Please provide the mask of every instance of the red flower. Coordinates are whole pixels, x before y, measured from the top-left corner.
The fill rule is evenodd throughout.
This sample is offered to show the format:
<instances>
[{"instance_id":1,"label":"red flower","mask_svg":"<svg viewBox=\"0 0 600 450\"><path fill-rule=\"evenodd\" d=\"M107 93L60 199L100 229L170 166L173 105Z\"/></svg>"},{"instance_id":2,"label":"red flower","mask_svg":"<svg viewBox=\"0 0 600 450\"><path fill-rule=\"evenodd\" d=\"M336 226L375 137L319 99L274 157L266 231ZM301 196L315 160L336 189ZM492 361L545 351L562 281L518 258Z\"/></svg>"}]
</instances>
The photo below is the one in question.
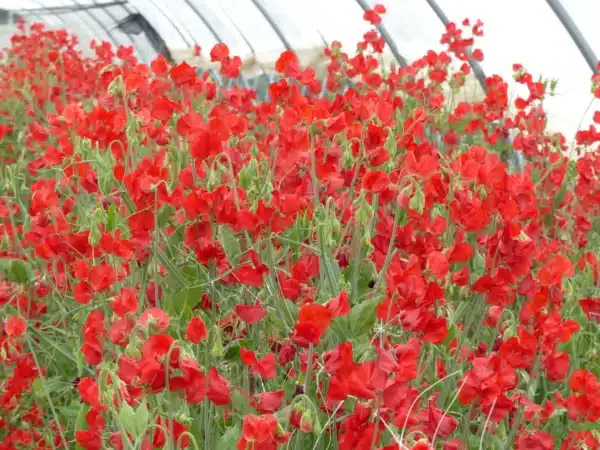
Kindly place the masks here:
<instances>
[{"instance_id":1,"label":"red flower","mask_svg":"<svg viewBox=\"0 0 600 450\"><path fill-rule=\"evenodd\" d=\"M556 382L563 381L567 374L569 367L570 362L570 358L568 354L563 352L557 352L551 354L546 358L544 362L546 369L546 373L549 380Z\"/></svg>"},{"instance_id":2,"label":"red flower","mask_svg":"<svg viewBox=\"0 0 600 450\"><path fill-rule=\"evenodd\" d=\"M251 448L254 450L277 450L279 444L287 442L292 434L282 431L276 417L272 415L257 416L249 414L244 417L242 428L242 435L238 441L237 446L237 450L244 450Z\"/></svg>"},{"instance_id":3,"label":"red flower","mask_svg":"<svg viewBox=\"0 0 600 450\"><path fill-rule=\"evenodd\" d=\"M190 85L194 83L197 77L195 69L188 64L188 63L184 61L170 70L170 76L173 81L177 86Z\"/></svg>"},{"instance_id":4,"label":"red flower","mask_svg":"<svg viewBox=\"0 0 600 450\"><path fill-rule=\"evenodd\" d=\"M111 304L111 308L116 315L120 316L124 316L128 313L137 313L138 307L138 300L137 295L134 289L128 288L123 288L118 296L114 298Z\"/></svg>"},{"instance_id":5,"label":"red flower","mask_svg":"<svg viewBox=\"0 0 600 450\"><path fill-rule=\"evenodd\" d=\"M85 377L81 379L77 385L77 389L81 397L82 401L94 408L103 409L100 400L100 394L99 387L97 383L93 378L89 377Z\"/></svg>"},{"instance_id":6,"label":"red flower","mask_svg":"<svg viewBox=\"0 0 600 450\"><path fill-rule=\"evenodd\" d=\"M211 49L210 53L211 61L214 62L220 62L229 57L229 49L227 45L223 43L218 43Z\"/></svg>"},{"instance_id":7,"label":"red flower","mask_svg":"<svg viewBox=\"0 0 600 450\"><path fill-rule=\"evenodd\" d=\"M206 396L207 392L207 388L206 377L197 362L191 358L187 357L182 357L179 363L179 369L183 372L183 376L175 377L170 380L170 387L172 391L180 390L185 391L185 399L190 404L197 404L202 402Z\"/></svg>"},{"instance_id":8,"label":"red flower","mask_svg":"<svg viewBox=\"0 0 600 450\"><path fill-rule=\"evenodd\" d=\"M20 316L11 316L6 320L5 324L4 329L6 333L9 337L20 337L24 335L27 328L27 324L24 318Z\"/></svg>"},{"instance_id":9,"label":"red flower","mask_svg":"<svg viewBox=\"0 0 600 450\"><path fill-rule=\"evenodd\" d=\"M241 320L250 325L254 325L267 315L267 311L258 303L254 305L243 305L239 304L235 306L235 311L238 316Z\"/></svg>"},{"instance_id":10,"label":"red flower","mask_svg":"<svg viewBox=\"0 0 600 450\"><path fill-rule=\"evenodd\" d=\"M349 296L346 291L342 291L338 296L328 301L325 306L330 312L332 317L341 317L345 316L350 313L351 307L350 309Z\"/></svg>"},{"instance_id":11,"label":"red flower","mask_svg":"<svg viewBox=\"0 0 600 450\"><path fill-rule=\"evenodd\" d=\"M569 277L573 275L573 266L570 260L562 256L558 255L553 257L548 263L542 267L538 273L538 281L543 286L555 286L562 287L562 280L563 276Z\"/></svg>"},{"instance_id":12,"label":"red flower","mask_svg":"<svg viewBox=\"0 0 600 450\"><path fill-rule=\"evenodd\" d=\"M159 417L156 421L157 426L155 429L152 442L153 448L167 448L167 435L173 443L179 443L178 447L183 449L188 447L190 441L187 433L188 429L185 425L175 420ZM171 430L173 434L170 436Z\"/></svg>"},{"instance_id":13,"label":"red flower","mask_svg":"<svg viewBox=\"0 0 600 450\"><path fill-rule=\"evenodd\" d=\"M427 260L427 267L430 272L437 278L442 279L446 276L449 270L449 263L445 255L439 252L431 252Z\"/></svg>"},{"instance_id":14,"label":"red flower","mask_svg":"<svg viewBox=\"0 0 600 450\"><path fill-rule=\"evenodd\" d=\"M165 331L169 327L170 321L170 317L166 312L159 308L149 308L141 314L137 321L138 325L146 328L152 325L156 331L161 332Z\"/></svg>"},{"instance_id":15,"label":"red flower","mask_svg":"<svg viewBox=\"0 0 600 450\"><path fill-rule=\"evenodd\" d=\"M163 55L159 54L156 59L151 62L151 68L155 75L159 77L168 77L169 67L167 62Z\"/></svg>"},{"instance_id":16,"label":"red flower","mask_svg":"<svg viewBox=\"0 0 600 450\"><path fill-rule=\"evenodd\" d=\"M363 176L362 183L362 188L368 191L377 193L380 192L384 189L389 185L389 178L383 170L373 170L368 172Z\"/></svg>"},{"instance_id":17,"label":"red flower","mask_svg":"<svg viewBox=\"0 0 600 450\"><path fill-rule=\"evenodd\" d=\"M247 367L251 367L255 365L258 361L258 360L255 353L254 352L243 347L241 347L240 350L240 357L243 364Z\"/></svg>"},{"instance_id":18,"label":"red flower","mask_svg":"<svg viewBox=\"0 0 600 450\"><path fill-rule=\"evenodd\" d=\"M286 50L280 55L275 64L275 68L277 72L284 74L286 76L291 77L295 76L299 73L300 69L299 60L297 56L294 52L290 50Z\"/></svg>"},{"instance_id":19,"label":"red flower","mask_svg":"<svg viewBox=\"0 0 600 450\"><path fill-rule=\"evenodd\" d=\"M373 25L377 25L381 23L381 18L379 14L374 10L366 10L363 16L364 20L365 20Z\"/></svg>"},{"instance_id":20,"label":"red flower","mask_svg":"<svg viewBox=\"0 0 600 450\"><path fill-rule=\"evenodd\" d=\"M186 339L195 344L198 344L207 337L207 328L204 322L201 317L197 316L191 318L187 326L185 337Z\"/></svg>"},{"instance_id":21,"label":"red flower","mask_svg":"<svg viewBox=\"0 0 600 450\"><path fill-rule=\"evenodd\" d=\"M212 367L209 371L208 377L209 379L209 385L207 393L208 399L216 405L220 406L227 405L231 400L231 393L229 384L225 378L220 375L215 367Z\"/></svg>"},{"instance_id":22,"label":"red flower","mask_svg":"<svg viewBox=\"0 0 600 450\"><path fill-rule=\"evenodd\" d=\"M307 348L309 344L318 345L320 339L323 334L328 328L332 319L332 314L327 308L319 304L310 304L302 308L299 313L298 320L294 328L294 332L292 338L296 344Z\"/></svg>"},{"instance_id":23,"label":"red flower","mask_svg":"<svg viewBox=\"0 0 600 450\"><path fill-rule=\"evenodd\" d=\"M515 450L552 450L555 448L554 443L554 439L549 433L536 431L536 432L520 434L517 438L515 444Z\"/></svg>"},{"instance_id":24,"label":"red flower","mask_svg":"<svg viewBox=\"0 0 600 450\"><path fill-rule=\"evenodd\" d=\"M275 356L273 353L269 353L254 364L253 371L266 381L275 377L277 373L276 368Z\"/></svg>"},{"instance_id":25,"label":"red flower","mask_svg":"<svg viewBox=\"0 0 600 450\"><path fill-rule=\"evenodd\" d=\"M262 414L269 414L274 412L281 408L283 402L284 394L284 390L277 390L279 391L267 392L261 393L257 395L257 410Z\"/></svg>"}]
</instances>

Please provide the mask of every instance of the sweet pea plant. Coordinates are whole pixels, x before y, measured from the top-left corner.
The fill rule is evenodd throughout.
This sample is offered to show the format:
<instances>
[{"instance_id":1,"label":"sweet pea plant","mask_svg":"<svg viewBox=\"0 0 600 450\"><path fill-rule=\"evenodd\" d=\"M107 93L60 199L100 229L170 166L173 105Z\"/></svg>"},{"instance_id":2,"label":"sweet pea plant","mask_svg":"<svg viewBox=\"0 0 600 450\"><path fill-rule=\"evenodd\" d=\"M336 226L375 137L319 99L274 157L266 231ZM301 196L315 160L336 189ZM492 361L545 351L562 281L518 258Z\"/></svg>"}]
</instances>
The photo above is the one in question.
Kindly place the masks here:
<instances>
[{"instance_id":1,"label":"sweet pea plant","mask_svg":"<svg viewBox=\"0 0 600 450\"><path fill-rule=\"evenodd\" d=\"M600 367L598 363L600 162L596 149L600 134L594 127L579 131L573 144L581 153L577 159L565 156L570 137L548 133L543 103L550 87L516 64L514 77L529 93L509 104L507 83L498 76L488 77L482 102L453 102L470 71L466 56L483 59L473 40L483 33L481 22L449 25L441 40L445 51L431 51L408 67L386 70L377 63L385 42L373 27L350 55L336 42L329 49L325 96L312 68L302 67L293 51L282 53L275 66L282 78L269 86L267 99L258 99L252 89L224 88L185 62L172 67L160 56L148 66L137 61L131 48L92 43L96 57L86 58L76 51L77 38L64 31L50 31L36 24L14 36L0 68L0 449L224 449L253 450L600 449ZM234 79L240 75L241 60L220 43L209 52L224 77ZM520 151L527 163L518 171L508 162L511 152ZM379 5L364 15L375 26L386 9ZM600 97L600 77L592 78L592 97Z\"/></svg>"}]
</instances>

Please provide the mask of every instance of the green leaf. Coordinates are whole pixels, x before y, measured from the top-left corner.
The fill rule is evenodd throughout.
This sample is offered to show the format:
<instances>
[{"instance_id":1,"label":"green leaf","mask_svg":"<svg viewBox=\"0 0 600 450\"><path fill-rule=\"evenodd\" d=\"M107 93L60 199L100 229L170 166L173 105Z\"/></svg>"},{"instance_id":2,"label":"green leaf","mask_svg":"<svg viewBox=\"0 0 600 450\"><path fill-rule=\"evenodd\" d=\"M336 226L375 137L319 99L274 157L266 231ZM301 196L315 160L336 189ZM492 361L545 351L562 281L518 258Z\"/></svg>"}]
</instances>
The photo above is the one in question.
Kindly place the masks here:
<instances>
[{"instance_id":1,"label":"green leaf","mask_svg":"<svg viewBox=\"0 0 600 450\"><path fill-rule=\"evenodd\" d=\"M9 259L0 259L0 272L4 273L5 275L6 276L10 276L11 262L11 260Z\"/></svg>"},{"instance_id":2,"label":"green leaf","mask_svg":"<svg viewBox=\"0 0 600 450\"><path fill-rule=\"evenodd\" d=\"M421 214L422 214L424 209L425 203L425 198L422 190L420 185L415 185L415 193L409 202L409 207L414 210Z\"/></svg>"},{"instance_id":3,"label":"green leaf","mask_svg":"<svg viewBox=\"0 0 600 450\"><path fill-rule=\"evenodd\" d=\"M243 416L249 413L255 413L255 411L250 404L248 398L242 394L239 390L236 389L232 391L232 404L235 410L239 412Z\"/></svg>"},{"instance_id":4,"label":"green leaf","mask_svg":"<svg viewBox=\"0 0 600 450\"><path fill-rule=\"evenodd\" d=\"M146 402L142 402L138 407L135 412L135 421L137 433L138 436L142 434L146 429L148 425L149 415L148 408Z\"/></svg>"},{"instance_id":5,"label":"green leaf","mask_svg":"<svg viewBox=\"0 0 600 450\"><path fill-rule=\"evenodd\" d=\"M203 289L199 287L186 287L179 292L175 297L172 303L172 312L178 313L188 307L192 309L199 304L201 297L203 293Z\"/></svg>"},{"instance_id":6,"label":"green leaf","mask_svg":"<svg viewBox=\"0 0 600 450\"><path fill-rule=\"evenodd\" d=\"M554 212L562 202L566 194L568 186L568 184L563 182L563 184L557 195L553 198L553 204L552 208Z\"/></svg>"},{"instance_id":7,"label":"green leaf","mask_svg":"<svg viewBox=\"0 0 600 450\"><path fill-rule=\"evenodd\" d=\"M379 304L379 300L367 300L355 305L351 310L348 316L349 328L354 338L355 337L359 337L368 332L373 328L376 320L376 310Z\"/></svg>"},{"instance_id":8,"label":"green leaf","mask_svg":"<svg viewBox=\"0 0 600 450\"><path fill-rule=\"evenodd\" d=\"M229 429L218 441L216 446L216 450L230 450L236 448L236 444L239 439L241 435L241 427L237 424Z\"/></svg>"},{"instance_id":9,"label":"green leaf","mask_svg":"<svg viewBox=\"0 0 600 450\"><path fill-rule=\"evenodd\" d=\"M228 258L231 264L235 266L238 262L241 251L239 240L235 235L231 228L226 226L221 226L219 232L219 239Z\"/></svg>"},{"instance_id":10,"label":"green leaf","mask_svg":"<svg viewBox=\"0 0 600 450\"><path fill-rule=\"evenodd\" d=\"M349 339L352 335L350 328L349 321L347 317L337 317L333 319L330 328L341 341L345 341Z\"/></svg>"},{"instance_id":11,"label":"green leaf","mask_svg":"<svg viewBox=\"0 0 600 450\"><path fill-rule=\"evenodd\" d=\"M128 432L135 436L137 436L136 414L133 408L127 403L123 403L119 412L118 416L121 423Z\"/></svg>"},{"instance_id":12,"label":"green leaf","mask_svg":"<svg viewBox=\"0 0 600 450\"><path fill-rule=\"evenodd\" d=\"M240 357L241 346L239 341L234 341L225 348L224 355L224 359L231 362L236 361L238 361Z\"/></svg>"},{"instance_id":13,"label":"green leaf","mask_svg":"<svg viewBox=\"0 0 600 450\"><path fill-rule=\"evenodd\" d=\"M358 338L351 339L353 346L355 358L358 361L363 361L366 359L371 359L372 357L376 357L376 351L372 345L371 346L371 341L367 335L364 334Z\"/></svg>"},{"instance_id":14,"label":"green leaf","mask_svg":"<svg viewBox=\"0 0 600 450\"><path fill-rule=\"evenodd\" d=\"M107 218L106 222L107 232L110 233L116 229L117 223L117 219L116 212L115 208L113 204L110 204L107 211Z\"/></svg>"},{"instance_id":15,"label":"green leaf","mask_svg":"<svg viewBox=\"0 0 600 450\"><path fill-rule=\"evenodd\" d=\"M26 284L30 282L33 278L33 270L28 262L20 260L14 260L11 265L11 272L14 280L22 284Z\"/></svg>"},{"instance_id":16,"label":"green leaf","mask_svg":"<svg viewBox=\"0 0 600 450\"><path fill-rule=\"evenodd\" d=\"M485 260L483 256L478 252L477 251L472 259L472 275L478 278L484 275L485 273Z\"/></svg>"},{"instance_id":17,"label":"green leaf","mask_svg":"<svg viewBox=\"0 0 600 450\"><path fill-rule=\"evenodd\" d=\"M161 208L161 209L158 214L157 220L159 229L161 229L167 224L175 210L173 206L171 205L166 205Z\"/></svg>"},{"instance_id":18,"label":"green leaf","mask_svg":"<svg viewBox=\"0 0 600 450\"><path fill-rule=\"evenodd\" d=\"M215 326L209 336L209 338L212 343L210 352L213 357L219 358L224 355L223 343L221 333L221 327Z\"/></svg>"}]
</instances>

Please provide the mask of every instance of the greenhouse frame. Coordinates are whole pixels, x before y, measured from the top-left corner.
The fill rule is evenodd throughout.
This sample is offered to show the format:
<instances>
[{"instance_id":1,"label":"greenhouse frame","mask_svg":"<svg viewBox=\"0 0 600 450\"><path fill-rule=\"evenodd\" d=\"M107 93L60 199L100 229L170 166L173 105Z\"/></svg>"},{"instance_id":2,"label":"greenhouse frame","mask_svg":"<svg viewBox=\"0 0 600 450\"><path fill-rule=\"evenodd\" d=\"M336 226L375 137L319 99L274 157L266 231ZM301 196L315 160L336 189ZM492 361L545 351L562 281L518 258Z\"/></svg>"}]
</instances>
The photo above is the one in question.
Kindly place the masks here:
<instances>
[{"instance_id":1,"label":"greenhouse frame","mask_svg":"<svg viewBox=\"0 0 600 450\"><path fill-rule=\"evenodd\" d=\"M5 48L13 31L11 27L19 16L30 22L42 21L49 27L66 29L78 34L84 50L90 40L106 41L115 46L132 46L140 60L149 63L159 52L175 61L189 60L202 69L211 70L209 60L204 57L217 42L227 43L232 54L240 56L243 62L242 84L256 88L257 77L272 79L274 62L283 50L294 50L305 65L319 64L323 49L334 41L340 42L347 51L351 51L367 30L362 14L377 2L369 0L339 0L295 2L288 0L114 0L4 0L0 21L6 29L0 40ZM550 129L562 130L568 138L591 123L596 100L590 101L590 77L595 72L600 52L600 35L594 27L600 5L582 0L545 0L492 2L476 0L401 0L385 4L388 11L378 29L387 44L382 58L391 64L403 66L422 56L430 49L440 50L440 37L449 21L460 23L465 19L483 21L485 34L476 42L486 55L483 62L469 61L474 75L470 90L481 95L486 75L498 74L510 83L512 97L519 95L523 88L512 79L513 63L523 64L535 77L558 81L554 95L545 101ZM194 46L201 47L203 57L194 59Z\"/></svg>"}]
</instances>

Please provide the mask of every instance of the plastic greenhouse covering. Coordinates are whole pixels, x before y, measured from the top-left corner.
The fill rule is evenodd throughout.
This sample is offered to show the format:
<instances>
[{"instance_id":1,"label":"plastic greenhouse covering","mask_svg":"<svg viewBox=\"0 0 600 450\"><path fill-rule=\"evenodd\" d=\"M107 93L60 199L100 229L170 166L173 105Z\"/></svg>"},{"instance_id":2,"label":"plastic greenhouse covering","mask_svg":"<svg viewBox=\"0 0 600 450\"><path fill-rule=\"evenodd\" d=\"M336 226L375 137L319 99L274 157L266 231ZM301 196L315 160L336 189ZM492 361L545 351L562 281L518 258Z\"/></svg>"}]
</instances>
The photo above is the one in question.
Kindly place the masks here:
<instances>
[{"instance_id":1,"label":"plastic greenhouse covering","mask_svg":"<svg viewBox=\"0 0 600 450\"><path fill-rule=\"evenodd\" d=\"M500 2L484 0L396 0L392 1L352 0L121 0L1 0L0 8L29 21L43 21L50 27L66 28L78 34L83 44L93 39L107 41L114 45L133 46L140 60L148 62L157 54L157 38L167 47L174 60L188 59L201 67L210 65L207 60L193 57L193 47L198 44L206 55L215 43L223 42L244 61L244 83L251 83L257 76L267 74L280 53L287 49L294 49L304 64L318 65L324 47L336 39L350 52L369 27L362 18L363 11L383 2L387 11L379 30L387 43L384 58L386 62L402 65L422 56L430 49L441 49L440 39L447 21L482 20L485 35L477 43L486 56L482 63L473 63L474 74L470 95L481 95L480 83L484 76L499 74L511 84L511 95L519 94L512 78L512 63L521 63L533 74L558 81L554 96L548 98L549 128L562 131L569 140L580 127L587 127L599 105L590 104L590 77L595 69L600 51L600 36L596 24L600 9L600 2L585 0L507 0Z\"/></svg>"}]
</instances>

